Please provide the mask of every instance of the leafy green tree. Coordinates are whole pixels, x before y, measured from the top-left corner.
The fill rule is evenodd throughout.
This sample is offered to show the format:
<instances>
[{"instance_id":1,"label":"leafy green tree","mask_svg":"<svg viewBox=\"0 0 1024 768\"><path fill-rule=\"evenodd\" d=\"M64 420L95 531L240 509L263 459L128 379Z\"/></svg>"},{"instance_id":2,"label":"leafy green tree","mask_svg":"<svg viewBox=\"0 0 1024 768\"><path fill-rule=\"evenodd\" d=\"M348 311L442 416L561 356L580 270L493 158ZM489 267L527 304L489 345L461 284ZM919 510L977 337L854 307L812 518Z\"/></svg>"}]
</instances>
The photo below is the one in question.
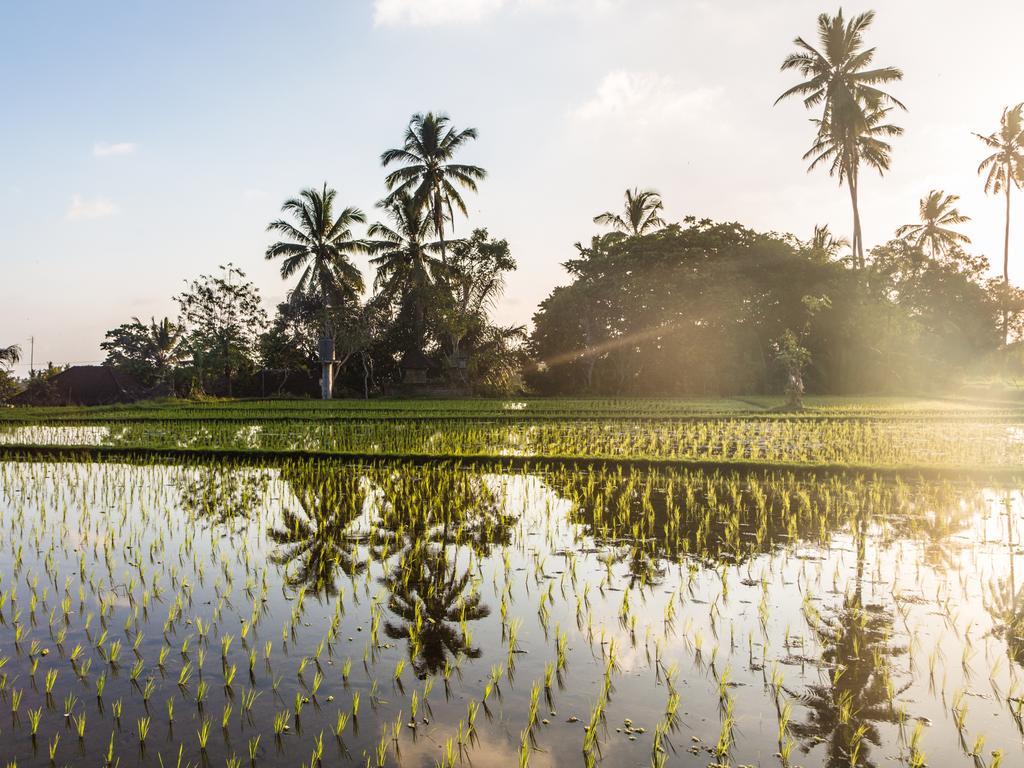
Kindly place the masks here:
<instances>
[{"instance_id":1,"label":"leafy green tree","mask_svg":"<svg viewBox=\"0 0 1024 768\"><path fill-rule=\"evenodd\" d=\"M4 401L17 393L20 389L7 367L20 361L20 348L16 345L12 345L7 347L0 347L0 403Z\"/></svg>"},{"instance_id":2,"label":"leafy green tree","mask_svg":"<svg viewBox=\"0 0 1024 768\"><path fill-rule=\"evenodd\" d=\"M184 351L190 355L196 376L195 383L201 390L212 384L223 387L224 393L231 397L234 381L240 372L251 372L256 366L259 339L266 324L266 314L262 307L259 292L255 285L246 279L245 273L230 264L221 267L224 276L203 275L187 284L187 289L175 297L180 309L180 321L185 330ZM220 374L222 381L211 380L211 374Z\"/></svg>"},{"instance_id":3,"label":"leafy green tree","mask_svg":"<svg viewBox=\"0 0 1024 768\"><path fill-rule=\"evenodd\" d=\"M834 161L831 170L848 187L853 215L853 252L858 266L863 268L865 260L859 208L859 169L863 161L879 169L883 167L877 156L865 155L865 140L879 138L879 130L889 106L904 107L898 100L882 89L888 84L902 79L902 72L894 67L872 67L876 49L865 47L864 35L875 19L873 10L860 14L847 21L841 10L833 17L825 13L818 16L818 49L799 36L794 41L797 50L786 57L781 67L783 71L796 70L804 79L787 90L776 100L776 104L789 97L801 97L806 108L820 108L820 118L816 121L818 132L815 145L805 158L822 156L825 147Z\"/></svg>"},{"instance_id":4,"label":"leafy green tree","mask_svg":"<svg viewBox=\"0 0 1024 768\"><path fill-rule=\"evenodd\" d=\"M634 188L625 190L625 202L623 211L619 213L608 211L593 218L595 223L612 227L616 231L632 236L641 236L666 225L661 216L663 205L659 192Z\"/></svg>"},{"instance_id":5,"label":"leafy green tree","mask_svg":"<svg viewBox=\"0 0 1024 768\"><path fill-rule=\"evenodd\" d=\"M1011 198L1011 189L1014 185L1020 190L1024 185L1024 102L1013 107L1004 109L998 131L988 135L974 134L993 152L983 160L978 169L979 174L986 174L985 191L992 194L1005 193L1005 216L1003 270L1004 290L1009 294L1009 253ZM1003 332L1005 345L1009 336L1008 310L1004 306Z\"/></svg>"},{"instance_id":6,"label":"leafy green tree","mask_svg":"<svg viewBox=\"0 0 1024 768\"><path fill-rule=\"evenodd\" d=\"M926 197L921 199L919 206L920 223L902 225L896 231L897 237L906 237L918 247L926 251L932 259L941 257L952 247L970 243L970 238L951 228L968 221L970 217L964 215L954 206L959 196L946 194L940 190L932 190Z\"/></svg>"},{"instance_id":7,"label":"leafy green tree","mask_svg":"<svg viewBox=\"0 0 1024 768\"><path fill-rule=\"evenodd\" d=\"M469 238L454 242L445 272L445 277L435 289L431 315L450 371L457 383L478 387L493 394L514 388L524 358L521 347L526 338L525 329L520 326L501 327L491 322L490 313L504 290L506 273L516 269L506 240L492 240L485 229L475 229Z\"/></svg>"},{"instance_id":8,"label":"leafy green tree","mask_svg":"<svg viewBox=\"0 0 1024 768\"><path fill-rule=\"evenodd\" d=\"M184 330L166 317L159 322L152 318L147 324L135 316L131 321L107 332L99 347L106 352L105 364L117 367L129 373L143 385L149 386L159 383L173 385L174 373L181 361L181 344Z\"/></svg>"},{"instance_id":9,"label":"leafy green tree","mask_svg":"<svg viewBox=\"0 0 1024 768\"><path fill-rule=\"evenodd\" d=\"M414 114L409 122L402 147L387 150L380 156L383 167L398 164L402 165L387 175L386 183L390 193L387 199L389 203L403 195L411 197L420 208L425 208L439 242L442 261L446 260L445 221L453 221L455 208L466 215L468 211L459 188L476 192L478 182L486 178L486 170L477 166L452 162L455 154L470 141L477 138L477 130L473 128L459 130L450 124L450 119L445 113Z\"/></svg>"}]
</instances>

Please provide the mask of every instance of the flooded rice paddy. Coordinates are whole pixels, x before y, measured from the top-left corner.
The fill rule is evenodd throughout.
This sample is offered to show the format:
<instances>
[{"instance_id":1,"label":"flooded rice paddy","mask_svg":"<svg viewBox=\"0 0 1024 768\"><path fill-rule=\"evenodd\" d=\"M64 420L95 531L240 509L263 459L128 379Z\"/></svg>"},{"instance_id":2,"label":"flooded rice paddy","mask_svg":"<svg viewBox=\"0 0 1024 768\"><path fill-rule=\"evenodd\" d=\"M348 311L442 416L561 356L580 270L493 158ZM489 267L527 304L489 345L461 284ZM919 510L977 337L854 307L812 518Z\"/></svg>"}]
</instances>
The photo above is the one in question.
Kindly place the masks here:
<instances>
[{"instance_id":1,"label":"flooded rice paddy","mask_svg":"<svg viewBox=\"0 0 1024 768\"><path fill-rule=\"evenodd\" d=\"M965 415L921 417L920 413L907 418L883 417L772 418L768 417L581 419L552 418L499 420L484 418L349 418L329 420L239 419L135 419L97 423L0 424L0 445L31 445L163 449L333 453L367 456L424 456L559 457L673 461L738 461L762 463L843 465L865 467L883 466L1016 468L1024 465L1024 423L1020 417Z\"/></svg>"},{"instance_id":2,"label":"flooded rice paddy","mask_svg":"<svg viewBox=\"0 0 1024 768\"><path fill-rule=\"evenodd\" d=\"M160 463L154 457L134 463L9 461L0 464L0 754L4 766L92 765L625 766L1015 766L1024 763L1024 616L1020 539L1024 500L1020 486L959 480L885 479L864 475L537 466L531 469L334 461Z\"/></svg>"}]
</instances>

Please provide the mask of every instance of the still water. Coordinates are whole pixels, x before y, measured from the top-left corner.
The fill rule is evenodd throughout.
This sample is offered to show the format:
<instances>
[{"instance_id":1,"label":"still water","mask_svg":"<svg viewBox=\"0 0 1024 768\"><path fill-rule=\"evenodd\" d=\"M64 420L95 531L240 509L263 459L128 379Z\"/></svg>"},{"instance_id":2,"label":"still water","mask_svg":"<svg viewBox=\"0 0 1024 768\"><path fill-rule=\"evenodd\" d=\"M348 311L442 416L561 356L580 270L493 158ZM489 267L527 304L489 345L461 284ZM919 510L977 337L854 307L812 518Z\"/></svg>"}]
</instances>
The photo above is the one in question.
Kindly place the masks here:
<instances>
[{"instance_id":1,"label":"still water","mask_svg":"<svg viewBox=\"0 0 1024 768\"><path fill-rule=\"evenodd\" d=\"M934 481L677 471L581 470L491 471L478 468L313 461L266 466L7 462L0 468L0 765L73 765L567 765L1014 766L1024 764L1024 602L1019 539L1024 502L1020 488Z\"/></svg>"}]
</instances>

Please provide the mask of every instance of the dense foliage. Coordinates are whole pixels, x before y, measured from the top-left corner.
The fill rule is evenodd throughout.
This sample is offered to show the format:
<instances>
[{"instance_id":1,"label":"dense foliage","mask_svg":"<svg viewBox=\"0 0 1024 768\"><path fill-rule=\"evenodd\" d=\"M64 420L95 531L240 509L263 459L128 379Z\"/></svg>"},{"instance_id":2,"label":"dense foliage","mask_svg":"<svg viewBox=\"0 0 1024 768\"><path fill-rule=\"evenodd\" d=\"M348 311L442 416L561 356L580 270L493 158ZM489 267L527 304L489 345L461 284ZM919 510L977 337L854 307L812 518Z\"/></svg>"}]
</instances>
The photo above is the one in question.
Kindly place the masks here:
<instances>
[{"instance_id":1,"label":"dense foliage","mask_svg":"<svg viewBox=\"0 0 1024 768\"><path fill-rule=\"evenodd\" d=\"M529 378L538 391L631 394L712 394L782 391L786 373L778 358L779 342L787 332L798 333L812 358L805 374L810 391L829 392L913 389L948 380L999 349L1002 286L985 281L986 262L951 245L941 258L928 259L919 247L899 239L871 250L865 270L851 270L840 260L823 258L820 242L802 243L788 236L756 232L738 225L690 219L638 237L617 233L596 237L564 265L574 279L569 285L555 289L535 313L531 345L538 365ZM1012 320L1019 331L1021 316L1018 293Z\"/></svg>"}]
</instances>

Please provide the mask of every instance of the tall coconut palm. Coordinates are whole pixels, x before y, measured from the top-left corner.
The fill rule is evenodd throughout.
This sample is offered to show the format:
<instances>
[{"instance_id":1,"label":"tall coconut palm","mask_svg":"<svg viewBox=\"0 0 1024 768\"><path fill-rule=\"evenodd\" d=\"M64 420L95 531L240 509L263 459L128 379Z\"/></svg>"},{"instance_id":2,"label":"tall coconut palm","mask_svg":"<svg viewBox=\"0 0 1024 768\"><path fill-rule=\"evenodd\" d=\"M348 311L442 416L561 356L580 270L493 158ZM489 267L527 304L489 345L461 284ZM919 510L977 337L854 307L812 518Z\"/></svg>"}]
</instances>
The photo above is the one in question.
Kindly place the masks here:
<instances>
[{"instance_id":1,"label":"tall coconut palm","mask_svg":"<svg viewBox=\"0 0 1024 768\"><path fill-rule=\"evenodd\" d=\"M798 49L783 61L781 70L797 70L806 79L781 93L775 104L791 96L801 96L806 109L821 107L820 118L816 121L819 131L817 142L822 142L822 132L827 130L831 135L828 141L846 148L839 158L845 169L840 176L840 183L847 183L853 214L853 250L858 266L863 267L864 257L859 208L858 170L861 162L856 139L867 131L869 116L889 106L904 108L902 103L881 88L885 85L902 79L902 72L896 67L871 67L876 48L864 48L864 34L874 20L874 12L870 11L857 16L847 22L841 10L834 17L822 13L818 18L819 50L798 36L793 42Z\"/></svg>"},{"instance_id":2,"label":"tall coconut palm","mask_svg":"<svg viewBox=\"0 0 1024 768\"><path fill-rule=\"evenodd\" d=\"M283 258L280 271L283 279L288 279L301 270L299 280L293 290L295 295L316 295L321 298L323 310L323 329L326 335L330 329L330 309L334 304L357 299L365 287L360 270L351 261L351 256L366 251L365 243L353 235L352 228L354 224L366 222L365 214L357 207L346 207L335 216L336 190L327 187L326 182L321 190L309 189L303 190L298 198L289 199L282 205L282 211L292 216L294 222L281 219L271 222L266 229L288 238L269 245L264 256L269 260Z\"/></svg>"},{"instance_id":3,"label":"tall coconut palm","mask_svg":"<svg viewBox=\"0 0 1024 768\"><path fill-rule=\"evenodd\" d=\"M467 209L459 188L476 192L479 181L486 177L486 171L481 167L452 162L457 151L470 141L478 137L475 127L459 130L450 125L450 119L445 113L414 114L407 128L402 148L390 149L381 154L382 165L402 164L385 179L389 192L388 202L405 193L429 212L429 219L439 241L442 261L446 261L445 238L445 221L453 221L455 208L467 215Z\"/></svg>"},{"instance_id":4,"label":"tall coconut palm","mask_svg":"<svg viewBox=\"0 0 1024 768\"><path fill-rule=\"evenodd\" d=\"M665 222L660 215L663 209L663 204L659 193L653 190L633 188L625 191L625 204L622 213L608 211L594 217L594 223L611 226L615 230L633 236L639 236L657 228L665 226Z\"/></svg>"},{"instance_id":5,"label":"tall coconut palm","mask_svg":"<svg viewBox=\"0 0 1024 768\"><path fill-rule=\"evenodd\" d=\"M433 223L427 212L410 192L400 191L378 203L390 220L390 226L380 222L373 223L368 230L367 249L374 255L369 262L377 269L373 288L385 297L410 307L413 314L413 333L415 348L421 350L424 343L427 293L435 277L443 268L443 263L434 255L441 249L441 243L430 239Z\"/></svg>"},{"instance_id":6,"label":"tall coconut palm","mask_svg":"<svg viewBox=\"0 0 1024 768\"><path fill-rule=\"evenodd\" d=\"M955 205L960 198L956 195L947 195L941 190L932 190L925 198L920 199L919 210L920 223L902 225L896 231L897 237L906 238L916 246L926 251L932 259L940 257L954 246L970 243L970 238L950 228L969 221L971 217L961 214Z\"/></svg>"},{"instance_id":7,"label":"tall coconut palm","mask_svg":"<svg viewBox=\"0 0 1024 768\"><path fill-rule=\"evenodd\" d=\"M361 272L351 261L351 255L367 250L365 244L353 235L352 228L355 223L366 223L365 215L357 207L346 207L335 216L336 191L327 187L326 182L321 190L311 189L302 190L299 197L287 200L281 210L292 217L293 221L281 219L272 222L266 228L287 238L270 245L264 254L268 260L283 258L280 273L285 280L301 270L299 280L293 290L293 296L315 295L322 301L322 333L325 338L332 338L331 307L358 300L364 286ZM333 362L322 365L322 398L330 399L333 387Z\"/></svg>"},{"instance_id":8,"label":"tall coconut palm","mask_svg":"<svg viewBox=\"0 0 1024 768\"><path fill-rule=\"evenodd\" d=\"M975 134L993 152L983 160L978 169L979 174L986 173L985 192L996 195L1002 192L1005 196L1005 215L1003 277L1004 286L1008 295L1009 283L1009 248L1011 197L1011 187L1016 186L1019 190L1024 184L1024 102L1012 108L1008 107L1003 111L999 130L987 136L979 134ZM1003 319L1004 344L1008 336L1008 316L1004 306Z\"/></svg>"},{"instance_id":9,"label":"tall coconut palm","mask_svg":"<svg viewBox=\"0 0 1024 768\"><path fill-rule=\"evenodd\" d=\"M157 381L165 381L170 374L179 357L179 345L184 335L184 328L174 323L167 317L158 322L152 317L146 328L146 355L155 367ZM137 318L133 318L138 324L143 325Z\"/></svg>"},{"instance_id":10,"label":"tall coconut palm","mask_svg":"<svg viewBox=\"0 0 1024 768\"><path fill-rule=\"evenodd\" d=\"M0 347L0 365L6 365L19 363L21 351L19 346L15 345L13 345L6 347Z\"/></svg>"},{"instance_id":11,"label":"tall coconut palm","mask_svg":"<svg viewBox=\"0 0 1024 768\"><path fill-rule=\"evenodd\" d=\"M857 130L834 130L827 120L812 120L820 127L816 138L810 149L803 155L803 159L810 161L808 172L821 165L827 166L830 175L837 178L840 184L846 183L850 191L853 210L854 232L852 247L855 263L858 268L864 268L864 257L858 201L859 168L863 165L876 170L881 175L891 167L891 145L887 139L901 135L903 131L899 126L885 122L891 109L879 108L864 113L858 123Z\"/></svg>"}]
</instances>

